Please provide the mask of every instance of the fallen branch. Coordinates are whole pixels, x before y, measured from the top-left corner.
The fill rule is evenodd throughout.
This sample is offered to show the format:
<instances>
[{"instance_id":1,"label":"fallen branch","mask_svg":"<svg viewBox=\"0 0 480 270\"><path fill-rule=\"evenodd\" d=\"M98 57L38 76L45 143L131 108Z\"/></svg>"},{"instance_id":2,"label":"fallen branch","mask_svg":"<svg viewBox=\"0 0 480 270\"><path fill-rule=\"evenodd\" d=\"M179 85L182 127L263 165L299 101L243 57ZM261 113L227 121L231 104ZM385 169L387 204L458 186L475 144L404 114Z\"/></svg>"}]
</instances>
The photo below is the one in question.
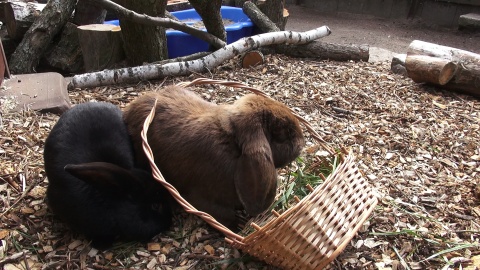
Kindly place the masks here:
<instances>
[{"instance_id":1,"label":"fallen branch","mask_svg":"<svg viewBox=\"0 0 480 270\"><path fill-rule=\"evenodd\" d=\"M131 20L132 21L140 24L161 26L166 28L170 28L184 32L200 39L210 44L217 49L226 46L225 42L211 34L190 26L177 20L169 19L171 18L153 17L144 14L142 15L130 10L123 7L109 0L90 0L113 12L121 19Z\"/></svg>"},{"instance_id":2,"label":"fallen branch","mask_svg":"<svg viewBox=\"0 0 480 270\"><path fill-rule=\"evenodd\" d=\"M342 44L330 43L319 41L315 41L307 44L298 44L275 46L275 52L283 54L292 57L326 59L338 61L347 61L351 60L356 61L363 61L367 62L369 58L369 45L364 44L360 45L352 44Z\"/></svg>"},{"instance_id":3,"label":"fallen branch","mask_svg":"<svg viewBox=\"0 0 480 270\"><path fill-rule=\"evenodd\" d=\"M196 60L165 64L166 65L158 65L152 64L141 66L126 68L83 74L74 76L69 85L68 89L102 86L123 83L133 83L139 81L158 79L168 76L186 75L195 72L201 73L214 68L227 60L250 50L256 49L263 46L286 43L293 44L298 44L307 43L319 38L329 35L332 31L326 26L305 32L300 32L286 31L269 33L243 38L216 51L211 54Z\"/></svg>"},{"instance_id":4,"label":"fallen branch","mask_svg":"<svg viewBox=\"0 0 480 270\"><path fill-rule=\"evenodd\" d=\"M315 41L307 44L293 44L285 45L285 44L274 46L274 48L266 48L262 51L265 53L278 53L293 57L302 57L322 59L327 59L339 61L346 61L350 60L359 61L368 61L369 57L369 45L355 45L353 44L349 45L329 43L319 41ZM263 32L275 32L280 31L276 24L269 19L253 2L248 1L243 4L243 12L248 15L254 24Z\"/></svg>"}]
</instances>

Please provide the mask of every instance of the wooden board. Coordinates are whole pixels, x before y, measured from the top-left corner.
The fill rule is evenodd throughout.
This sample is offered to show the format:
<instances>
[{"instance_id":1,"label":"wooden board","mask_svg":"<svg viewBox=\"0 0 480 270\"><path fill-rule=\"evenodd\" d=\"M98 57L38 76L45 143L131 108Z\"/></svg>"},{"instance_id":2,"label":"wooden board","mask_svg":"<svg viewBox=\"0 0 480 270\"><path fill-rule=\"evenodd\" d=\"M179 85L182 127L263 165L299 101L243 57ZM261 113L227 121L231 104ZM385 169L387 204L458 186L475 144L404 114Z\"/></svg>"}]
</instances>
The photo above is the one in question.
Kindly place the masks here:
<instances>
[{"instance_id":1,"label":"wooden board","mask_svg":"<svg viewBox=\"0 0 480 270\"><path fill-rule=\"evenodd\" d=\"M14 75L9 79L4 81L4 89L0 90L0 97L8 102L10 112L11 111L18 111L25 109L44 111L56 113L60 114L69 109L71 106L67 90L67 84L63 76L58 73L51 72L47 73L41 73Z\"/></svg>"}]
</instances>

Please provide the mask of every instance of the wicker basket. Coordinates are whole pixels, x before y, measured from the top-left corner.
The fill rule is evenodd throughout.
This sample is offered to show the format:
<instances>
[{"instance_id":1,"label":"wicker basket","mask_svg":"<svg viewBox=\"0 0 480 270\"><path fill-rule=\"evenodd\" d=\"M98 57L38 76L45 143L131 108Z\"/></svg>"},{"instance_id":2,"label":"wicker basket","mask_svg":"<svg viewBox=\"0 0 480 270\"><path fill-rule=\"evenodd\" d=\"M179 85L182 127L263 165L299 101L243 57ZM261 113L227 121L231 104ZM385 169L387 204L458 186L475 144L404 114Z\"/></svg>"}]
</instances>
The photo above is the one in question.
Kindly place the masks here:
<instances>
[{"instance_id":1,"label":"wicker basket","mask_svg":"<svg viewBox=\"0 0 480 270\"><path fill-rule=\"evenodd\" d=\"M172 185L165 181L159 170L154 163L154 157L147 140L146 134L155 114L155 104L145 122L142 133L143 148L150 162L154 178L161 182L184 208L187 212L199 216L212 226L225 234L228 243L237 248L272 265L285 269L322 269L339 255L372 212L377 203L377 199L368 183L356 166L355 158L352 153L347 154L343 150L341 164L329 175L325 181L295 205L280 215L273 211L275 217L262 227L250 223L255 230L245 238L231 231L208 214L197 210L184 199ZM199 84L219 84L247 89L257 94L267 97L263 92L240 83L205 79L198 79L188 83L182 83L178 85L184 87ZM332 155L337 154L321 138L305 120L292 111L298 119L305 125L311 136L315 138L320 146Z\"/></svg>"}]
</instances>

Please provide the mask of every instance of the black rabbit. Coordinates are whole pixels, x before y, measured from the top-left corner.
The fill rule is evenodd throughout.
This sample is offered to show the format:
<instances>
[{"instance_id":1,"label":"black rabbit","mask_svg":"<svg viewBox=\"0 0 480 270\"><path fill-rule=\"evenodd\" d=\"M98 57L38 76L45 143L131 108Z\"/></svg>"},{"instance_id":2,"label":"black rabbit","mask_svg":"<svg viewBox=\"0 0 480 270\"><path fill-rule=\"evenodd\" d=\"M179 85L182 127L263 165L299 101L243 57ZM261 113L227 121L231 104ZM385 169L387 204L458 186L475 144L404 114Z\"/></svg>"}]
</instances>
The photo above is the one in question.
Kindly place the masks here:
<instances>
[{"instance_id":1,"label":"black rabbit","mask_svg":"<svg viewBox=\"0 0 480 270\"><path fill-rule=\"evenodd\" d=\"M298 120L284 104L258 95L250 94L243 97L232 104L222 105L207 102L192 92L182 88L173 86L141 96L129 104L124 113L124 118L134 143L137 163L141 167L148 167L148 163L142 149L140 134L145 119L157 99L156 112L148 134L149 143L155 157L155 162L167 181L176 187L182 196L197 208L210 214L223 224L232 228L236 227L235 209L244 209L249 215L256 215L267 209L272 203L276 194L277 180L276 169L286 165L298 156L304 144L304 139Z\"/></svg>"},{"instance_id":2,"label":"black rabbit","mask_svg":"<svg viewBox=\"0 0 480 270\"><path fill-rule=\"evenodd\" d=\"M134 158L133 147L119 108L112 104L101 102L92 102L77 105L63 114L51 131L45 143L44 155L45 169L49 182L47 190L47 202L53 213L66 223L75 231L83 234L92 241L92 246L102 249L108 248L115 241L147 241L160 232L169 228L171 224L171 212L166 202L169 195L160 183L156 182L148 171L138 169L134 167Z\"/></svg>"}]
</instances>

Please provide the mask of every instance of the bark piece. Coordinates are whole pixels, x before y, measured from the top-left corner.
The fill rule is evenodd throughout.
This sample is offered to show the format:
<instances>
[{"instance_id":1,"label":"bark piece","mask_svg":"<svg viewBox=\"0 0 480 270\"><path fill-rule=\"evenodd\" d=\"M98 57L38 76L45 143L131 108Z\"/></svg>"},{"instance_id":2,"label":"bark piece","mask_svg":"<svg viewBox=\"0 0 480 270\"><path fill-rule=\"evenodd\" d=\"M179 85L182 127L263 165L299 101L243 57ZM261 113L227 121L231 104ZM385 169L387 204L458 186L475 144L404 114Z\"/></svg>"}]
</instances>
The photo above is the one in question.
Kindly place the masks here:
<instances>
[{"instance_id":1,"label":"bark piece","mask_svg":"<svg viewBox=\"0 0 480 270\"><path fill-rule=\"evenodd\" d=\"M426 42L415 40L410 45L407 54L406 66L408 67L409 56L418 55L423 55L447 60L457 64L457 68L453 77L447 84L443 85L444 88L455 90L470 94L479 97L480 95L480 55L468 51Z\"/></svg>"},{"instance_id":2,"label":"bark piece","mask_svg":"<svg viewBox=\"0 0 480 270\"><path fill-rule=\"evenodd\" d=\"M408 76L416 82L426 82L435 84L440 85L444 85L448 83L453 77L455 73L457 66L456 64L448 60L439 58L421 55L408 55L405 62Z\"/></svg>"},{"instance_id":3,"label":"bark piece","mask_svg":"<svg viewBox=\"0 0 480 270\"><path fill-rule=\"evenodd\" d=\"M123 50L123 45L121 32L119 26L104 24L91 24L78 27L78 37L80 42L83 58L86 71L96 71L111 68L117 63L121 61L125 58L125 54Z\"/></svg>"},{"instance_id":4,"label":"bark piece","mask_svg":"<svg viewBox=\"0 0 480 270\"><path fill-rule=\"evenodd\" d=\"M23 39L13 54L10 61L10 66L11 72L15 74L24 73L30 73L35 72L35 69L38 64L41 57L47 49L53 38L62 28L70 17L74 9L77 0L50 0L45 6L37 20L32 25L26 33Z\"/></svg>"},{"instance_id":5,"label":"bark piece","mask_svg":"<svg viewBox=\"0 0 480 270\"><path fill-rule=\"evenodd\" d=\"M9 37L15 40L21 40L30 27L34 21L40 14L46 5L33 2L26 2L17 1L13 2L4 2L0 4L3 6L4 12L4 22L6 26Z\"/></svg>"},{"instance_id":6,"label":"bark piece","mask_svg":"<svg viewBox=\"0 0 480 270\"><path fill-rule=\"evenodd\" d=\"M402 75L407 76L407 72L405 66L405 62L407 55L405 54L397 54L393 56L391 64L391 69L393 73Z\"/></svg>"},{"instance_id":7,"label":"bark piece","mask_svg":"<svg viewBox=\"0 0 480 270\"><path fill-rule=\"evenodd\" d=\"M69 89L92 87L124 83L132 83L144 80L151 80L173 75L177 76L190 74L193 72L206 72L212 69L230 59L247 51L257 49L262 46L265 46L284 43L307 43L330 34L328 27L324 26L305 32L299 32L287 31L267 33L241 39L224 47L224 48L206 56L196 60L158 65L151 64L137 67L112 70L105 70L101 72L88 73L74 76L69 85Z\"/></svg>"}]
</instances>

